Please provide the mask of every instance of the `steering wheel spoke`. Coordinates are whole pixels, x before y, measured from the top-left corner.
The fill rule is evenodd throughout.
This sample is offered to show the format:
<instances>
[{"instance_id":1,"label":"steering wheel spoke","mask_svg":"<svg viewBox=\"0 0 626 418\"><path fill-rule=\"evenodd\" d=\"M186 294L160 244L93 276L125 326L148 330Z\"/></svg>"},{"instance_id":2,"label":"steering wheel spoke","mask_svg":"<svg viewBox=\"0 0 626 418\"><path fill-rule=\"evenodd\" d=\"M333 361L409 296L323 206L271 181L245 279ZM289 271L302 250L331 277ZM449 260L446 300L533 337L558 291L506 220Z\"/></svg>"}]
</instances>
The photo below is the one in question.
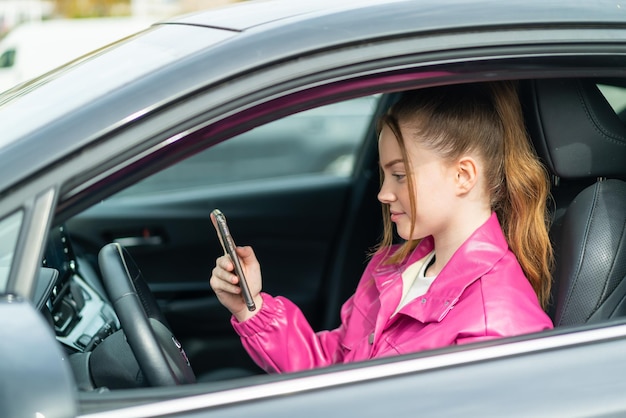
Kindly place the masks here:
<instances>
[{"instance_id":1,"label":"steering wheel spoke","mask_svg":"<svg viewBox=\"0 0 626 418\"><path fill-rule=\"evenodd\" d=\"M129 345L146 380L152 386L161 386L194 383L196 379L183 348L171 331L155 299L137 266L128 252L119 243L111 243L103 247L99 254L99 263L106 289Z\"/></svg>"}]
</instances>

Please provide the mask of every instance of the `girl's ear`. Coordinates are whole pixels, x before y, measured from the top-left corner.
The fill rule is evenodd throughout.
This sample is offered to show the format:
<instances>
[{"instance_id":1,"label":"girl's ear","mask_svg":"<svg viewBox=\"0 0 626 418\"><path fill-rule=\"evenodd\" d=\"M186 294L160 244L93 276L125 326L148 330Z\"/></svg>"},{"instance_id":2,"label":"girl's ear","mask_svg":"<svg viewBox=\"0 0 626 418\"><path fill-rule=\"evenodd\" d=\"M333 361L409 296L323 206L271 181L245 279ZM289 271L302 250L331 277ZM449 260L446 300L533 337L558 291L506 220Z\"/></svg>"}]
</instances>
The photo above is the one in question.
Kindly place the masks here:
<instances>
[{"instance_id":1,"label":"girl's ear","mask_svg":"<svg viewBox=\"0 0 626 418\"><path fill-rule=\"evenodd\" d=\"M459 159L456 165L456 179L457 195L464 195L468 193L473 189L477 182L477 161L471 157L467 156Z\"/></svg>"}]
</instances>

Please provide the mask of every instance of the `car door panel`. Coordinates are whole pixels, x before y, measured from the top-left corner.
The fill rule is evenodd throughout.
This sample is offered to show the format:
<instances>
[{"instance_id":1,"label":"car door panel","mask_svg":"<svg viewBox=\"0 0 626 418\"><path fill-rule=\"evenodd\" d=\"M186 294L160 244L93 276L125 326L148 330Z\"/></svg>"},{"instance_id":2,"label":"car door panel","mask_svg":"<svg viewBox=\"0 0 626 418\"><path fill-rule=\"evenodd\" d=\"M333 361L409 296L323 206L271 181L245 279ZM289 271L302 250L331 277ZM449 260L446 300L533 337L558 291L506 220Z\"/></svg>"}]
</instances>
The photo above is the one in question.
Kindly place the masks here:
<instances>
[{"instance_id":1,"label":"car door panel","mask_svg":"<svg viewBox=\"0 0 626 418\"><path fill-rule=\"evenodd\" d=\"M193 192L169 193L147 197L128 197L104 202L69 221L67 228L78 245L98 248L116 239L137 244L127 247L158 300L175 334L184 342L197 373L218 367L207 359L229 357L215 351L240 350L240 344L229 323L229 313L217 300L208 283L215 260L223 252L209 218L212 209L218 207L226 214L236 244L253 246L262 268L264 290L275 295L284 295L300 306L314 324L316 319L314 307L319 306L320 290L342 212L351 188L351 179L318 175L227 187L215 187ZM237 360L245 359L246 355L236 355Z\"/></svg>"}]
</instances>

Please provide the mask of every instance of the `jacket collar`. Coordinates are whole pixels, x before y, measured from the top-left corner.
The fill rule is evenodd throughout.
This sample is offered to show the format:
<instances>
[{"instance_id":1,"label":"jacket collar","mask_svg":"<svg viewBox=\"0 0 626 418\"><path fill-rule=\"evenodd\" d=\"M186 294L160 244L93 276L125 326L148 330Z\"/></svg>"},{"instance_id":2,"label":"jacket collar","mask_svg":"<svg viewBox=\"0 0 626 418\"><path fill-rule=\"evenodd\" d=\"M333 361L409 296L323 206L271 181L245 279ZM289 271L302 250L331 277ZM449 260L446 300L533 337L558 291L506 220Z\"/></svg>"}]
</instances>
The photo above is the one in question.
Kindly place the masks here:
<instances>
[{"instance_id":1,"label":"jacket collar","mask_svg":"<svg viewBox=\"0 0 626 418\"><path fill-rule=\"evenodd\" d=\"M504 236L496 214L492 213L489 219L472 234L457 250L431 285L427 293L404 306L398 313L411 316L423 323L441 321L458 300L466 288L489 271L508 252L508 245ZM375 282L379 290L391 280L401 280L400 276L408 266L426 257L434 249L434 243L431 236L423 239L405 261L396 265L384 266L378 266L373 273Z\"/></svg>"}]
</instances>

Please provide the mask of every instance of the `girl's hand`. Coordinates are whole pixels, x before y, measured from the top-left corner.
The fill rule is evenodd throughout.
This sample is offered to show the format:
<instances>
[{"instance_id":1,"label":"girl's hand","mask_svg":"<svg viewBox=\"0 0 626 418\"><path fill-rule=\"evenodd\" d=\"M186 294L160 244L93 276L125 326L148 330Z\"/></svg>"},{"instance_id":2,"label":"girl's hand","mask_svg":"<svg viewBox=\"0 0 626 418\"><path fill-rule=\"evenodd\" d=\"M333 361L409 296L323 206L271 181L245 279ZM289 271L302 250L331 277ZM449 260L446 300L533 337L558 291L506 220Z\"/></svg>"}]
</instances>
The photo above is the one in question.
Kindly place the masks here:
<instances>
[{"instance_id":1,"label":"girl's hand","mask_svg":"<svg viewBox=\"0 0 626 418\"><path fill-rule=\"evenodd\" d=\"M249 312L241 294L241 289L238 284L240 279L234 274L234 265L229 256L225 255L216 259L216 265L212 272L210 280L210 284L220 302L236 317L240 323L254 316L262 307L262 297L259 295L262 287L262 280L260 270L260 266L251 247L237 247L237 252L252 296L256 305L256 310Z\"/></svg>"}]
</instances>

